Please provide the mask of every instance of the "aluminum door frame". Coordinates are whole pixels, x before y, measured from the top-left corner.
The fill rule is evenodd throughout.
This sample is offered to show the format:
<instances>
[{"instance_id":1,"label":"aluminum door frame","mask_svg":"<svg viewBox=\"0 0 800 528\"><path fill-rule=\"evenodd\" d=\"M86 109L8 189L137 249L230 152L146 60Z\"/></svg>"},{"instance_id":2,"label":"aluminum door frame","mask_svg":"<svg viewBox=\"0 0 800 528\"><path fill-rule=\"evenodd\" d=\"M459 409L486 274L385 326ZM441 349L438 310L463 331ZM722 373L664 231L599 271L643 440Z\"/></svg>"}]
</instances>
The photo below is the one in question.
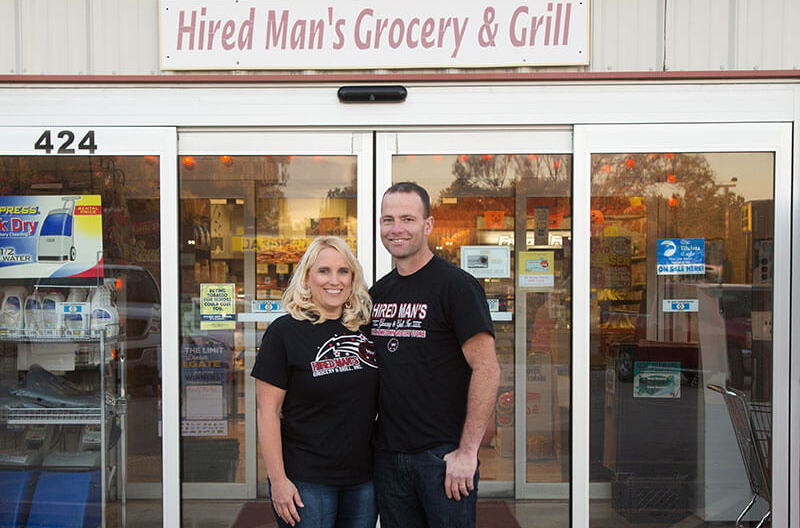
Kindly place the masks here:
<instances>
[{"instance_id":1,"label":"aluminum door frame","mask_svg":"<svg viewBox=\"0 0 800 528\"><path fill-rule=\"evenodd\" d=\"M301 156L322 155L357 156L357 203L358 255L367 281L371 283L373 272L372 248L371 243L373 237L372 210L373 179L372 174L372 133L361 131L277 130L206 128L178 129L178 156L198 155L292 155ZM258 493L256 406L254 381L246 374L245 379L245 481L241 483L180 483L183 499L255 499ZM245 373L249 372L255 362L256 332L245 332ZM178 386L171 391L175 394L180 394L179 379ZM175 430L180 431L180 419L178 415ZM174 460L181 460L177 449L174 453ZM177 303L178 294L176 285L175 298Z\"/></svg>"},{"instance_id":2,"label":"aluminum door frame","mask_svg":"<svg viewBox=\"0 0 800 528\"><path fill-rule=\"evenodd\" d=\"M376 144L375 225L379 225L381 197L392 181L391 167L393 155L476 154L572 154L572 133L570 127L504 128L462 128L431 128L377 133ZM481 481L480 488L483 496L524 498L565 499L569 498L569 483L538 484L526 482L527 474L525 433L526 429L526 383L525 368L515 368L515 416L514 481ZM392 270L391 256L382 245L377 229L374 240L376 251L376 279ZM515 318L515 344L514 361L516 367L526 364L524 321Z\"/></svg>"},{"instance_id":3,"label":"aluminum door frame","mask_svg":"<svg viewBox=\"0 0 800 528\"><path fill-rule=\"evenodd\" d=\"M789 486L792 469L784 462L791 460L789 447L790 409L789 400L790 334L789 317L790 313L792 200L792 123L715 123L706 124L576 125L574 131L574 172L575 190L573 234L574 239L573 324L575 328L589 328L590 254L591 153L650 152L775 152L774 201L773 367L772 520L773 526L789 526ZM572 452L573 459L572 478L573 487L572 522L574 526L589 526L590 498L589 473L590 453L589 390L590 374L589 370L590 338L588 332L575 332L573 344L573 388L572 399L575 410Z\"/></svg>"},{"instance_id":4,"label":"aluminum door frame","mask_svg":"<svg viewBox=\"0 0 800 528\"><path fill-rule=\"evenodd\" d=\"M175 127L138 127L42 125L38 126L0 127L0 156L15 155L52 157L89 156L159 156L160 187L160 219L163 230L160 237L160 249L163 263L160 267L162 314L161 347L164 351L177 350L178 337L177 300L177 286L171 296L173 285L177 285L177 267L170 266L171 261L177 262L177 237L165 236L165 233L178 233L177 209L163 206L169 203L177 203L177 176L175 160L177 150L176 131ZM161 450L162 462L162 481L160 486L144 485L145 494L162 499L162 512L165 525L180 525L180 513L170 506L179 502L178 485L179 467L177 458L169 455L177 451L179 436L172 433L172 429L178 430L179 422L174 422L174 416L179 414L176 398L166 398L162 397L162 420L163 430ZM96 151L90 153L77 149L70 153L60 153L55 148L48 153L33 146L44 130L50 130L57 148L63 136L56 136L63 131L71 132L77 140L70 146L78 148L77 141L92 129L95 134ZM177 358L170 358L165 352L162 356L162 394L168 396L170 387L175 385L169 380L178 379ZM142 494L136 489L141 485L135 483L126 485L126 495L130 497ZM126 478L125 468L121 468L120 478ZM124 445L126 441L124 431L120 442Z\"/></svg>"}]
</instances>

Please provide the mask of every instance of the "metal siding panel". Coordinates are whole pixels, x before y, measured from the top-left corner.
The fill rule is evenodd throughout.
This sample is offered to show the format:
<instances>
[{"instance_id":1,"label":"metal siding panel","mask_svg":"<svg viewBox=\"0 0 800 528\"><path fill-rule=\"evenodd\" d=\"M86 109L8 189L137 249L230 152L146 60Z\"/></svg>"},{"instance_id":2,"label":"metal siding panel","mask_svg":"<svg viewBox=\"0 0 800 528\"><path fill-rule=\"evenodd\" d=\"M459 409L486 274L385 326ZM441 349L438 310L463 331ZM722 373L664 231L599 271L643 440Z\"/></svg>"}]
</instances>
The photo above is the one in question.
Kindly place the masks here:
<instances>
[{"instance_id":1,"label":"metal siding panel","mask_svg":"<svg viewBox=\"0 0 800 528\"><path fill-rule=\"evenodd\" d=\"M591 71L661 71L663 67L663 19L664 0L596 0L592 2L591 33L591 62L589 67Z\"/></svg>"},{"instance_id":2,"label":"metal siding panel","mask_svg":"<svg viewBox=\"0 0 800 528\"><path fill-rule=\"evenodd\" d=\"M158 0L95 0L92 12L93 44L92 49L94 74L123 74L127 75L159 73L159 47Z\"/></svg>"},{"instance_id":3,"label":"metal siding panel","mask_svg":"<svg viewBox=\"0 0 800 528\"><path fill-rule=\"evenodd\" d=\"M492 68L477 71L603 71L719 70L738 69L800 69L800 34L795 27L800 17L800 0L593 0L591 6L591 62L588 67ZM158 0L0 0L0 73L55 74L109 74L140 75L159 74ZM402 71L408 73L462 72L476 71L469 69L415 69ZM264 72L253 71L244 73L254 75ZM216 72L232 75L236 72Z\"/></svg>"},{"instance_id":4,"label":"metal siding panel","mask_svg":"<svg viewBox=\"0 0 800 528\"><path fill-rule=\"evenodd\" d=\"M0 73L7 74L5 73L17 74L17 61L18 39L17 32L15 29L17 17L16 14L16 0L0 0Z\"/></svg>"},{"instance_id":5,"label":"metal siding panel","mask_svg":"<svg viewBox=\"0 0 800 528\"><path fill-rule=\"evenodd\" d=\"M729 37L731 12L729 0L669 0L667 4L666 70L723 70L730 69Z\"/></svg>"},{"instance_id":6,"label":"metal siding panel","mask_svg":"<svg viewBox=\"0 0 800 528\"><path fill-rule=\"evenodd\" d=\"M739 60L736 66L740 69L797 69L800 65L800 34L796 27L800 17L800 3L795 0L773 0L766 2L762 0L740 0L738 13L737 50Z\"/></svg>"},{"instance_id":7,"label":"metal siding panel","mask_svg":"<svg viewBox=\"0 0 800 528\"><path fill-rule=\"evenodd\" d=\"M25 0L21 3L21 37L23 73L34 74L83 74L88 73L87 27L86 0Z\"/></svg>"}]
</instances>

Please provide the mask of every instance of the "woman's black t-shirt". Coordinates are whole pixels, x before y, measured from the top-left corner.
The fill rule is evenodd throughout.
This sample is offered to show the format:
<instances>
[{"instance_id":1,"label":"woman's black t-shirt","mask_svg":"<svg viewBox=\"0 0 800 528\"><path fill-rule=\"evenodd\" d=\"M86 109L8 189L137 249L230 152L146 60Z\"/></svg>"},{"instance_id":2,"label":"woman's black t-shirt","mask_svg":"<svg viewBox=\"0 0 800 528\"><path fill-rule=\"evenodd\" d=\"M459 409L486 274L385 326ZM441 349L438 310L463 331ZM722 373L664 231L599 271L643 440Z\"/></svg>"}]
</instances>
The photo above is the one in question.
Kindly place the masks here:
<instances>
[{"instance_id":1,"label":"woman's black t-shirt","mask_svg":"<svg viewBox=\"0 0 800 528\"><path fill-rule=\"evenodd\" d=\"M285 471L289 479L319 484L348 485L366 482L372 478L372 452L370 441L377 410L378 371L373 343L360 331L350 331L336 319L315 324L286 315L275 320L266 330L251 376L287 391L282 407L281 434Z\"/></svg>"}]
</instances>

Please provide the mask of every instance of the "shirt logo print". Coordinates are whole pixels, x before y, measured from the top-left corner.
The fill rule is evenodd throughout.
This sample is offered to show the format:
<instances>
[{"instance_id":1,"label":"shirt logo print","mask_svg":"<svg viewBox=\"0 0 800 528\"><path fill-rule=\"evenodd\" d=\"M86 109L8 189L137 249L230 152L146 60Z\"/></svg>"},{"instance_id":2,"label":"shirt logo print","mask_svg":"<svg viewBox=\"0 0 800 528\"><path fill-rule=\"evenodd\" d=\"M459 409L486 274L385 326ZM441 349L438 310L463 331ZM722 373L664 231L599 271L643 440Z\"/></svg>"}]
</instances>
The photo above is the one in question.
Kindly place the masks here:
<instances>
[{"instance_id":1,"label":"shirt logo print","mask_svg":"<svg viewBox=\"0 0 800 528\"><path fill-rule=\"evenodd\" d=\"M372 315L372 324L371 329L373 337L398 337L425 338L427 334L424 324L429 308L427 303L377 303L373 306Z\"/></svg>"},{"instance_id":2,"label":"shirt logo print","mask_svg":"<svg viewBox=\"0 0 800 528\"><path fill-rule=\"evenodd\" d=\"M373 343L364 336L360 335L352 335L334 336L324 343L319 349L314 360L310 363L313 377L317 377L337 373L361 370L365 367L377 368L377 362Z\"/></svg>"}]
</instances>

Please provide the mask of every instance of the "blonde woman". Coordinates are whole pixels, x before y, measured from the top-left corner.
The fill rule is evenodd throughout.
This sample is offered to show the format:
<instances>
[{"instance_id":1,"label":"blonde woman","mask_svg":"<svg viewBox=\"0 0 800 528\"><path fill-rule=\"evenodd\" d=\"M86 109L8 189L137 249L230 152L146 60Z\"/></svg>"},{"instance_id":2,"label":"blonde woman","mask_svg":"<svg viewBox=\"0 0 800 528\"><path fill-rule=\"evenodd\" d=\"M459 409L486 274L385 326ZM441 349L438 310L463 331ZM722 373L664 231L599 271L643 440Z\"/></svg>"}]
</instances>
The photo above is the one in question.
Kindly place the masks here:
<instances>
[{"instance_id":1,"label":"blonde woman","mask_svg":"<svg viewBox=\"0 0 800 528\"><path fill-rule=\"evenodd\" d=\"M301 259L283 296L283 303L288 314L276 319L266 331L251 375L256 378L259 440L267 468L273 509L280 527L374 528L378 509L372 482L372 454L370 440L377 409L377 366L373 344L361 330L369 321L372 305L360 266L352 251L342 239L328 236L314 239Z\"/></svg>"}]
</instances>

